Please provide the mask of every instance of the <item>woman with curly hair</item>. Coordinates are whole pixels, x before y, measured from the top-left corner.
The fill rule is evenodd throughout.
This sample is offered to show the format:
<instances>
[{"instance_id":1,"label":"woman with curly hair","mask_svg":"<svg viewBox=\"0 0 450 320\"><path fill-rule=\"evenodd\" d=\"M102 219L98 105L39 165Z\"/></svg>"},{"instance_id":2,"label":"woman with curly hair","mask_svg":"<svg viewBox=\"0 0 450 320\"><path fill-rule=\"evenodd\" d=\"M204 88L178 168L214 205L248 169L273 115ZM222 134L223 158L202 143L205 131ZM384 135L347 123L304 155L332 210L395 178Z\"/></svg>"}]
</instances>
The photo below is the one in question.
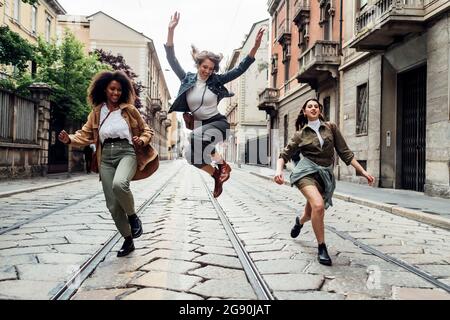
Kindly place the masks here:
<instances>
[{"instance_id":1,"label":"woman with curly hair","mask_svg":"<svg viewBox=\"0 0 450 320\"><path fill-rule=\"evenodd\" d=\"M197 69L195 73L185 72L174 55L174 31L179 22L180 14L175 12L169 24L167 42L165 46L167 58L171 67L181 82L179 92L169 112L184 112L185 121L193 122L192 130L189 141L190 145L187 149L185 157L190 164L206 172L213 177L215 184L213 196L217 198L222 192L222 186L230 177L231 168L216 150L214 146L226 139L226 133L230 126L225 116L218 111L218 104L224 98L235 95L228 92L224 85L242 75L255 60L255 55L260 46L264 30L260 28L253 47L249 53L236 68L223 74L217 74L223 56L207 51L199 51L192 46L192 55ZM213 161L217 164L218 169L212 165Z\"/></svg>"},{"instance_id":2,"label":"woman with curly hair","mask_svg":"<svg viewBox=\"0 0 450 320\"><path fill-rule=\"evenodd\" d=\"M98 166L99 172L107 207L111 213L117 229L126 240L116 256L121 257L128 255L135 249L133 239L142 235L143 231L141 222L136 213L133 195L130 189L130 181L144 178L153 173L158 167L152 168L152 172L143 173L145 165L152 162L158 155L149 145L154 133L143 120L139 112L134 105L135 93L131 81L124 73L119 71L113 72L105 71L95 76L88 91L89 102L93 108L88 117L87 121L79 131L70 135L64 130L57 136L61 142L78 147L86 146L92 143L96 145L96 158L93 163ZM145 149L151 152L141 152Z\"/></svg>"}]
</instances>

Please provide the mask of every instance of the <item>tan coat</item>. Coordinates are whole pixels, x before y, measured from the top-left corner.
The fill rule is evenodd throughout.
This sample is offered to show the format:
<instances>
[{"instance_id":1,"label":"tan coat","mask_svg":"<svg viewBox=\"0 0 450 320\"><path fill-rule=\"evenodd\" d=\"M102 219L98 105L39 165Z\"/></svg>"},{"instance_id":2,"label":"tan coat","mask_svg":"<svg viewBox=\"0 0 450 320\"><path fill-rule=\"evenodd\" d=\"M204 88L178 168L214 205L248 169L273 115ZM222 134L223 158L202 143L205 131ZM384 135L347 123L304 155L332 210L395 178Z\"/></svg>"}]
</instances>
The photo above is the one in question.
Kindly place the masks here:
<instances>
[{"instance_id":1,"label":"tan coat","mask_svg":"<svg viewBox=\"0 0 450 320\"><path fill-rule=\"evenodd\" d=\"M149 176L155 172L159 166L158 155L157 151L150 145L151 140L155 133L144 121L136 107L130 104L121 104L120 107L122 114L130 129L130 133L132 137L136 136L140 138L144 143L142 147L135 147L137 162L137 170L135 175L132 180L137 180L145 178ZM100 168L101 156L102 150L99 137L99 124L101 105L94 107L88 117L87 122L83 125L82 129L78 131L73 135L69 135L71 144L77 147L85 146L94 143L96 146L96 151L98 167Z\"/></svg>"}]
</instances>

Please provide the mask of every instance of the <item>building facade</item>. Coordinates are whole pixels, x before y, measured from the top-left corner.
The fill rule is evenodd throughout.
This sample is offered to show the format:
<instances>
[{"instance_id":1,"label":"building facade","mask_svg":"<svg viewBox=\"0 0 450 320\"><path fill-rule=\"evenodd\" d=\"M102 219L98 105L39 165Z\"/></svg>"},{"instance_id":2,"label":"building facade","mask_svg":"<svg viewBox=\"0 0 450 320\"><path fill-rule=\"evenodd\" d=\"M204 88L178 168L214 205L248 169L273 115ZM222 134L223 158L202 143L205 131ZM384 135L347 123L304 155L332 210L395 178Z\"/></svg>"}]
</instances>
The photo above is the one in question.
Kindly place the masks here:
<instances>
[{"instance_id":1,"label":"building facade","mask_svg":"<svg viewBox=\"0 0 450 320\"><path fill-rule=\"evenodd\" d=\"M430 195L450 198L450 36L450 1L430 0L394 1L384 0L370 1L354 0L346 3L344 16L350 18L345 21L343 60L340 69L342 81L341 112L341 128L350 146L368 170L378 178L380 187L403 189L424 192ZM341 179L353 181L358 180L347 168L341 168Z\"/></svg>"},{"instance_id":2,"label":"building facade","mask_svg":"<svg viewBox=\"0 0 450 320\"><path fill-rule=\"evenodd\" d=\"M225 108L225 114L230 124L230 134L224 151L226 160L232 162L265 165L267 164L267 132L266 117L264 113L258 111L257 107L259 99L259 92L263 91L267 85L269 70L268 71L269 60L269 20L268 19L255 23L246 37L241 48L235 49L227 65L225 72L237 67L239 63L250 51L254 44L255 39L258 32L261 28L265 29L266 33L262 40L261 45L255 57L255 61L245 73L238 78L232 81L226 85L230 92L236 94L222 103L221 108Z\"/></svg>"},{"instance_id":3,"label":"building facade","mask_svg":"<svg viewBox=\"0 0 450 320\"><path fill-rule=\"evenodd\" d=\"M279 129L278 133L274 130L270 140L272 159L271 166L275 167L279 151L294 132L294 124L301 106L308 97L318 97L325 107L326 118L336 123L362 166L376 178L379 187L419 191L430 195L450 198L450 36L450 1L441 0L353 0L347 1L303 0L268 0L268 10L271 15L272 50L271 77L267 88L260 96L259 109L266 112L270 118L268 128ZM366 183L364 179L356 175L354 170L338 161L335 171L338 179L359 183Z\"/></svg>"},{"instance_id":4,"label":"building facade","mask_svg":"<svg viewBox=\"0 0 450 320\"><path fill-rule=\"evenodd\" d=\"M284 147L295 131L295 122L302 106L308 98L317 98L325 105L325 113L328 120L338 122L339 88L340 40L341 30L339 2L335 0L269 0L267 4L271 19L271 48L270 79L266 89L260 94L258 108L267 114L267 127L270 133L269 141L270 159L270 167L275 168L280 149Z\"/></svg>"},{"instance_id":5,"label":"building facade","mask_svg":"<svg viewBox=\"0 0 450 320\"><path fill-rule=\"evenodd\" d=\"M39 0L36 4L32 5L25 3L20 0L0 0L0 24L3 26L8 26L12 31L17 33L24 39L33 44L37 43L38 36L41 36L48 41L56 38L57 16L67 13L57 0Z\"/></svg>"},{"instance_id":6,"label":"building facade","mask_svg":"<svg viewBox=\"0 0 450 320\"><path fill-rule=\"evenodd\" d=\"M97 49L102 49L115 55L122 55L126 62L138 76L137 81L141 82L144 87L140 97L145 110L141 110L146 116L148 124L155 129L156 134L152 141L152 145L157 148L162 160L169 159L169 128L172 123L168 115L170 95L153 41L141 33L102 12L98 12L89 16L74 16L64 15L58 17L58 34L62 35L66 28L73 32L79 41L83 43L87 52Z\"/></svg>"}]
</instances>

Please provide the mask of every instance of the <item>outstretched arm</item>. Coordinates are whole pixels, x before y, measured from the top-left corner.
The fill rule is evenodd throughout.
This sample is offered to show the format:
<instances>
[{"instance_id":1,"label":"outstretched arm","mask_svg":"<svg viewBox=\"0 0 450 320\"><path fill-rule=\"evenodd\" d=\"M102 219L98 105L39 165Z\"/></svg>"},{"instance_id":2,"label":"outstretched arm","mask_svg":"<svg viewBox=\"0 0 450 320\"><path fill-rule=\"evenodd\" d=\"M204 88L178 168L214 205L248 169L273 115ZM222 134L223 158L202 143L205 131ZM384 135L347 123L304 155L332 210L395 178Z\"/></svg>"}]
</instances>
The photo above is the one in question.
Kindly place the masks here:
<instances>
[{"instance_id":1,"label":"outstretched arm","mask_svg":"<svg viewBox=\"0 0 450 320\"><path fill-rule=\"evenodd\" d=\"M242 61L239 65L239 66L235 68L230 71L223 74L220 77L223 84L227 83L237 78L243 74L250 66L255 60L255 57L256 53L260 46L262 39L262 37L265 31L262 27L258 32L257 36L256 37L255 42L253 47L249 53Z\"/></svg>"},{"instance_id":2,"label":"outstretched arm","mask_svg":"<svg viewBox=\"0 0 450 320\"><path fill-rule=\"evenodd\" d=\"M368 173L359 163L356 159L357 158L353 158L351 162L351 164L355 169L357 173L363 176L367 179L369 185L371 186L374 184L375 180L375 178Z\"/></svg>"},{"instance_id":3,"label":"outstretched arm","mask_svg":"<svg viewBox=\"0 0 450 320\"><path fill-rule=\"evenodd\" d=\"M173 46L174 44L173 40L174 38L174 31L179 22L180 14L177 12L175 12L175 13L171 18L168 29L168 34L166 46Z\"/></svg>"},{"instance_id":4,"label":"outstretched arm","mask_svg":"<svg viewBox=\"0 0 450 320\"><path fill-rule=\"evenodd\" d=\"M260 46L261 45L262 37L264 34L265 30L262 28L260 28L256 37L254 45L249 54L250 57L255 58L256 53Z\"/></svg>"},{"instance_id":5,"label":"outstretched arm","mask_svg":"<svg viewBox=\"0 0 450 320\"><path fill-rule=\"evenodd\" d=\"M175 29L178 24L180 17L180 13L176 12L171 18L169 25L168 30L167 42L165 46L166 54L167 59L172 69L176 74L179 79L181 80L187 75L183 69L175 56L174 49L174 33Z\"/></svg>"}]
</instances>

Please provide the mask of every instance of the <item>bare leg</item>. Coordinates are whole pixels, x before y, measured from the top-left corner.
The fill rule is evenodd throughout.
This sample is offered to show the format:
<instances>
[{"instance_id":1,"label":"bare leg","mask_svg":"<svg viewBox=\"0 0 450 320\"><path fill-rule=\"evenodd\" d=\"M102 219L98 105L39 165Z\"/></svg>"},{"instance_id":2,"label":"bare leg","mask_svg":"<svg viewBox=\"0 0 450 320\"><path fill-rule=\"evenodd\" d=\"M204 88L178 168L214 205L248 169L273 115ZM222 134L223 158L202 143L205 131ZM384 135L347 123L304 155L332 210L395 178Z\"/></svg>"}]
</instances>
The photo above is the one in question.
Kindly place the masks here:
<instances>
[{"instance_id":1,"label":"bare leg","mask_svg":"<svg viewBox=\"0 0 450 320\"><path fill-rule=\"evenodd\" d=\"M311 220L311 216L312 212L311 206L309 202L307 202L305 206L303 215L300 219L300 224L302 224L302 225Z\"/></svg>"},{"instance_id":2,"label":"bare leg","mask_svg":"<svg viewBox=\"0 0 450 320\"><path fill-rule=\"evenodd\" d=\"M316 186L306 186L301 189L302 194L304 195L308 202L311 208L311 219L313 228L318 244L324 244L324 215L325 211L324 206L324 202L322 196L318 190ZM306 212L306 206L305 208L305 214Z\"/></svg>"}]
</instances>

